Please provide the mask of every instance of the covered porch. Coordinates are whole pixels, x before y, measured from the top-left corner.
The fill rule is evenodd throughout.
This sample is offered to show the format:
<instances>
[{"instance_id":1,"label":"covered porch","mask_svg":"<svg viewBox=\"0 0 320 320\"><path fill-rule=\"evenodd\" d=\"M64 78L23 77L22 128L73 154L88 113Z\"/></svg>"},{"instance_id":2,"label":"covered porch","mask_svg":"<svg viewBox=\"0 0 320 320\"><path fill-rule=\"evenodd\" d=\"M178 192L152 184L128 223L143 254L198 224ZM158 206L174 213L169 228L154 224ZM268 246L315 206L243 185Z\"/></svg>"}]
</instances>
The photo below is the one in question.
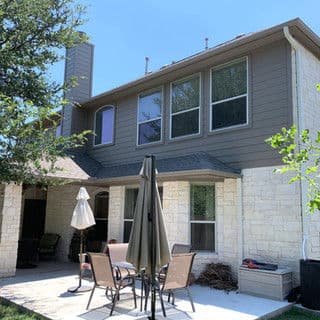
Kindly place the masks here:
<instances>
[{"instance_id":1,"label":"covered porch","mask_svg":"<svg viewBox=\"0 0 320 320\"><path fill-rule=\"evenodd\" d=\"M69 179L78 177L78 180L64 185L50 187L45 191L35 187L11 185L3 185L2 228L2 239L13 241L6 253L11 259L10 266L3 271L2 276L14 276L17 256L17 241L26 238L39 238L44 233L55 233L61 236L57 251L56 260L62 262L68 262L71 254L77 258L77 252L72 253L71 249L75 231L70 225L71 217L76 201L76 196L80 186L85 186L91 198L90 204L95 214L96 226L89 231L87 238L91 246L87 251L100 251L107 239L115 239L119 242L127 242L131 227L136 196L139 183L139 171L141 163L137 163L104 168L86 159L76 158L64 160L61 164L67 170L59 176ZM238 194L237 185L240 175L217 160L202 153L178 157L159 159L157 166L159 171L158 182L161 189L164 216L169 241L171 246L175 243L191 244L198 252L194 266L194 271L197 276L207 262L222 261L231 265L236 276L239 261L238 250ZM201 199L202 203L198 207L204 212L191 213L192 203ZM196 199L190 199L193 188ZM202 218L209 209L210 216ZM207 193L204 197L200 196L203 190ZM85 172L83 162L88 167ZM0 244L5 245L5 241L0 240ZM79 245L74 245L75 249L79 249ZM12 220L5 223L7 218Z\"/></svg>"}]
</instances>

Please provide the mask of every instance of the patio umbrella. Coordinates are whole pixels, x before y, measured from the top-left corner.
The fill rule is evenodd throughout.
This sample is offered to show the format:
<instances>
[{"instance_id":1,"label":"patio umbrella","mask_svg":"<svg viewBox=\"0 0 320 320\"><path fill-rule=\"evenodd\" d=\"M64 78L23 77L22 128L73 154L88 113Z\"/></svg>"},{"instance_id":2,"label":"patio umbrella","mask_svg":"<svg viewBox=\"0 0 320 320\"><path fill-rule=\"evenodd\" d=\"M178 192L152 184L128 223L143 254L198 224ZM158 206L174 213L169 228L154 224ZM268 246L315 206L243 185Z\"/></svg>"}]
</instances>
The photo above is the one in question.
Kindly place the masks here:
<instances>
[{"instance_id":1,"label":"patio umbrella","mask_svg":"<svg viewBox=\"0 0 320 320\"><path fill-rule=\"evenodd\" d=\"M80 248L79 261L80 265L79 272L79 283L77 287L73 287L68 289L69 292L79 292L88 291L92 288L87 286L82 286L81 281L82 281L81 272L81 266L83 254L83 230L95 224L95 221L93 213L88 202L89 196L85 187L81 187L76 198L77 199L77 203L74 209L72 218L71 222L71 226L80 231Z\"/></svg>"},{"instance_id":2,"label":"patio umbrella","mask_svg":"<svg viewBox=\"0 0 320 320\"><path fill-rule=\"evenodd\" d=\"M145 273L148 277L151 288L151 319L155 319L155 305L156 283L155 275L158 270L169 262L170 258L170 252L164 224L163 219L161 202L155 177L156 173L154 156L146 156L144 160L140 173L141 178L132 227L130 237L127 255L127 261L132 263L138 270L145 269Z\"/></svg>"}]
</instances>

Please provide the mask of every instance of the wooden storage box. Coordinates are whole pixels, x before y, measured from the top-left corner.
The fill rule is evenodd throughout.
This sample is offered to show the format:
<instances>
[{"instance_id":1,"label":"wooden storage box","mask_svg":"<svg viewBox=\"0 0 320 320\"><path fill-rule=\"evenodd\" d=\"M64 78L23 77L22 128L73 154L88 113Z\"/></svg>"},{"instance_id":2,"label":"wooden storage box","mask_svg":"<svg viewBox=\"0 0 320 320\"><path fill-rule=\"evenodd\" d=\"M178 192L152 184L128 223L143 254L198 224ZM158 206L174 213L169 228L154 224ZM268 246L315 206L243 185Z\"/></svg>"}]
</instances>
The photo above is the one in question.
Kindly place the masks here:
<instances>
[{"instance_id":1,"label":"wooden storage box","mask_svg":"<svg viewBox=\"0 0 320 320\"><path fill-rule=\"evenodd\" d=\"M251 269L244 267L239 267L239 292L253 295L277 300L284 300L287 296L289 292L292 288L292 274L291 270L287 269L279 269L275 271L263 270L255 269Z\"/></svg>"}]
</instances>

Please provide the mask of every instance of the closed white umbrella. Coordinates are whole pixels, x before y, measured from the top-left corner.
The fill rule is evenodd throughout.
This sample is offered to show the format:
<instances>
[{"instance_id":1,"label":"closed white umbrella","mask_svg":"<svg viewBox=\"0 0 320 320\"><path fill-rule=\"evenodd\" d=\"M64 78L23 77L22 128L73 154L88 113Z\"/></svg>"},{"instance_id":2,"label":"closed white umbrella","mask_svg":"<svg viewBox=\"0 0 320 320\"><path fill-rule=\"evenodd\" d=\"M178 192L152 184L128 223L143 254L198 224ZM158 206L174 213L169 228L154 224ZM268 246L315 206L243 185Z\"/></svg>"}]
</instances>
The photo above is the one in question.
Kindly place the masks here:
<instances>
[{"instance_id":1,"label":"closed white umbrella","mask_svg":"<svg viewBox=\"0 0 320 320\"><path fill-rule=\"evenodd\" d=\"M91 226L95 225L95 221L94 216L88 201L90 198L85 187L81 187L76 198L77 199L77 203L74 209L72 218L71 222L71 226L80 231L80 248L79 261L80 265L79 272L79 283L77 287L73 287L68 289L69 292L82 292L91 290L91 287L81 285L82 278L81 275L81 266L83 254L83 230Z\"/></svg>"},{"instance_id":2,"label":"closed white umbrella","mask_svg":"<svg viewBox=\"0 0 320 320\"><path fill-rule=\"evenodd\" d=\"M76 198L77 199L77 203L74 209L72 218L71 222L71 226L79 230L83 230L91 226L95 225L95 221L93 213L89 204L88 201L90 198L85 187L81 187L78 194Z\"/></svg>"}]
</instances>

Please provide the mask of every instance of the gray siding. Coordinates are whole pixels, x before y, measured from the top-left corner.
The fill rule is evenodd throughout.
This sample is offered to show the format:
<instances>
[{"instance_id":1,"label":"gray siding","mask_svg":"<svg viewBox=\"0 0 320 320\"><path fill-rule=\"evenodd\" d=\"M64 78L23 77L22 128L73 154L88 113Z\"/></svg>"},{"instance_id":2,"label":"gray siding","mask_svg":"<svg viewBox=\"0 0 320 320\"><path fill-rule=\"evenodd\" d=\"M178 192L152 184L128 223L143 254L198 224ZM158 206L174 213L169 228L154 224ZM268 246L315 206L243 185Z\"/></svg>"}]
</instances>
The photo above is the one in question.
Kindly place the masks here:
<instances>
[{"instance_id":1,"label":"gray siding","mask_svg":"<svg viewBox=\"0 0 320 320\"><path fill-rule=\"evenodd\" d=\"M84 43L76 47L67 49L66 52L65 73L64 78L67 83L73 76L77 77L77 86L72 88L66 93L66 98L72 103L63 108L63 118L62 135L69 135L75 132L80 132L84 130L86 124L84 111L78 107L74 107L73 103L78 103L87 100L91 97L92 85L93 52L94 48L92 44Z\"/></svg>"},{"instance_id":2,"label":"gray siding","mask_svg":"<svg viewBox=\"0 0 320 320\"><path fill-rule=\"evenodd\" d=\"M137 96L139 92L116 101L108 101L116 106L115 141L114 145L106 146L92 147L92 140L88 145L88 153L95 159L105 166L141 161L144 155L152 153L160 158L171 157L203 151L208 153L226 164L239 169L280 164L279 156L265 144L264 140L285 126L290 126L292 122L291 99L291 88L290 47L284 39L272 44L246 53L248 57L249 105L249 123L247 127L228 129L214 133L209 133L210 75L210 68L216 65L209 62L207 66L198 70L201 74L202 88L201 111L201 132L199 136L185 138L180 140L170 141L169 134L170 113L169 108L170 90L170 81L174 80L174 76L163 83L164 89L163 142L152 146L136 146L137 118ZM87 126L93 129L94 112L99 106L87 112ZM229 62L221 60L221 63Z\"/></svg>"}]
</instances>

